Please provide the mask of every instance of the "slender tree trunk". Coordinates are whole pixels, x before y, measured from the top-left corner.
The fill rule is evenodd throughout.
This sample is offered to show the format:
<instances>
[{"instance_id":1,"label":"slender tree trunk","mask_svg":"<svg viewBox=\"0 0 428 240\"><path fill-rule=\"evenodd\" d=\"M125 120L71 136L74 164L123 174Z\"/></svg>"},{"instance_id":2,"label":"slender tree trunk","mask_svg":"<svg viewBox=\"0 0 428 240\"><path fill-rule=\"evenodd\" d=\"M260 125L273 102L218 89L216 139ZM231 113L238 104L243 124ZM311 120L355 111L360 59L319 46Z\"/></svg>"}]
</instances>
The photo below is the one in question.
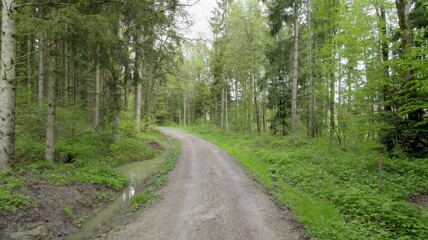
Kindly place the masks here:
<instances>
[{"instance_id":1,"label":"slender tree trunk","mask_svg":"<svg viewBox=\"0 0 428 240\"><path fill-rule=\"evenodd\" d=\"M15 8L16 0L3 0L2 7L2 18L1 57L0 101L0 170L6 169L14 160L15 148L15 113L16 77L15 63L16 55L15 22L13 16L15 13Z\"/></svg>"},{"instance_id":2,"label":"slender tree trunk","mask_svg":"<svg viewBox=\"0 0 428 240\"><path fill-rule=\"evenodd\" d=\"M298 55L299 51L298 47L299 41L299 30L298 11L298 7L297 2L294 7L295 20L294 25L294 44L293 59L292 80L292 96L291 117L291 131L293 135L293 136L297 136L297 96L298 64Z\"/></svg>"},{"instance_id":3,"label":"slender tree trunk","mask_svg":"<svg viewBox=\"0 0 428 240\"><path fill-rule=\"evenodd\" d=\"M45 68L45 41L44 32L40 31L38 35L39 35L39 45L38 60L39 64L38 69L38 102L39 112L43 112L44 89L44 84Z\"/></svg>"},{"instance_id":4,"label":"slender tree trunk","mask_svg":"<svg viewBox=\"0 0 428 240\"><path fill-rule=\"evenodd\" d=\"M383 6L381 6L379 10L380 36L381 41L381 45L382 61L384 69L384 76L387 81L383 88L384 109L387 113L391 113L392 109L390 101L391 100L389 81L389 68L387 62L388 64L389 58L389 51L388 42L386 38L387 37L386 18L386 14L385 10Z\"/></svg>"},{"instance_id":5,"label":"slender tree trunk","mask_svg":"<svg viewBox=\"0 0 428 240\"><path fill-rule=\"evenodd\" d=\"M260 111L258 101L257 85L256 78L255 62L254 55L254 48L255 47L251 46L251 53L252 67L252 71L251 75L252 77L253 93L253 97L256 115L255 118L256 116L257 133L260 134L261 132L260 115Z\"/></svg>"},{"instance_id":6,"label":"slender tree trunk","mask_svg":"<svg viewBox=\"0 0 428 240\"><path fill-rule=\"evenodd\" d=\"M330 130L330 135L333 136L336 130L335 117L335 76L332 68L330 75L329 89L329 112Z\"/></svg>"},{"instance_id":7,"label":"slender tree trunk","mask_svg":"<svg viewBox=\"0 0 428 240\"><path fill-rule=\"evenodd\" d=\"M27 77L26 75L27 83L27 88L29 96L28 102L29 100L30 104L32 101L32 97L33 93L32 88L32 76L31 59L32 53L31 55L32 47L32 37L30 34L27 38L27 67Z\"/></svg>"},{"instance_id":8,"label":"slender tree trunk","mask_svg":"<svg viewBox=\"0 0 428 240\"><path fill-rule=\"evenodd\" d=\"M183 94L183 123L184 127L188 126L186 124L187 107L186 109L187 104L186 103L186 99L187 97L185 91Z\"/></svg>"},{"instance_id":9,"label":"slender tree trunk","mask_svg":"<svg viewBox=\"0 0 428 240\"><path fill-rule=\"evenodd\" d=\"M115 142L120 142L120 112L121 104L119 84L120 77L122 74L121 65L119 65L115 71L118 71L114 73L113 72L112 77L113 77L112 82L110 89L112 93L113 97L112 96L113 112L113 124L112 129L113 135ZM118 38L119 38L123 44L124 38L125 27L124 24L123 19L123 15L120 15L119 20Z\"/></svg>"},{"instance_id":10,"label":"slender tree trunk","mask_svg":"<svg viewBox=\"0 0 428 240\"><path fill-rule=\"evenodd\" d=\"M125 69L124 86L124 103L125 111L128 112L130 108L129 104L130 88L130 75L131 77L130 69L128 61L129 60L127 56L127 63L125 63Z\"/></svg>"},{"instance_id":11,"label":"slender tree trunk","mask_svg":"<svg viewBox=\"0 0 428 240\"><path fill-rule=\"evenodd\" d=\"M311 0L307 0L307 14L308 36L308 71L310 87L310 107L309 105L310 111L310 136L312 137L316 137L317 133L317 126L316 111L315 106L316 108L315 91L315 82L313 77L312 66L312 39L311 18Z\"/></svg>"},{"instance_id":12,"label":"slender tree trunk","mask_svg":"<svg viewBox=\"0 0 428 240\"><path fill-rule=\"evenodd\" d=\"M100 118L101 100L101 80L100 67L98 62L97 60L96 67L95 86L95 110L94 125L96 129L99 126L100 122Z\"/></svg>"},{"instance_id":13,"label":"slender tree trunk","mask_svg":"<svg viewBox=\"0 0 428 240\"><path fill-rule=\"evenodd\" d=\"M229 128L229 126L228 121L229 123L228 114L228 94L227 94L229 91L225 94L225 128L227 132Z\"/></svg>"},{"instance_id":14,"label":"slender tree trunk","mask_svg":"<svg viewBox=\"0 0 428 240\"><path fill-rule=\"evenodd\" d=\"M221 92L221 109L220 118L221 118L220 122L220 126L223 130L224 128L224 87L222 87Z\"/></svg>"},{"instance_id":15,"label":"slender tree trunk","mask_svg":"<svg viewBox=\"0 0 428 240\"><path fill-rule=\"evenodd\" d=\"M141 120L142 99L142 83L141 79L143 74L143 65L141 61L143 59L138 59L140 60L139 64L137 61L138 67L138 73L139 77L137 78L135 96L135 128L137 132L140 132Z\"/></svg>"},{"instance_id":16,"label":"slender tree trunk","mask_svg":"<svg viewBox=\"0 0 428 240\"><path fill-rule=\"evenodd\" d=\"M239 100L238 93L239 95L238 86L238 79L236 79L235 82L235 101L236 105L235 116L236 114L235 119L235 124L237 128L239 124Z\"/></svg>"},{"instance_id":17,"label":"slender tree trunk","mask_svg":"<svg viewBox=\"0 0 428 240\"><path fill-rule=\"evenodd\" d=\"M56 55L57 47L55 43L51 47L49 57L49 66L48 89L48 94L47 99L48 103L47 118L46 140L45 149L45 159L51 162L55 162L55 130L56 108L56 76ZM54 14L56 13L56 9L53 9L52 12Z\"/></svg>"},{"instance_id":18,"label":"slender tree trunk","mask_svg":"<svg viewBox=\"0 0 428 240\"><path fill-rule=\"evenodd\" d=\"M65 106L67 106L69 105L70 95L70 81L69 66L70 68L69 53L68 43L69 42L65 41L64 46L64 96L63 101Z\"/></svg>"},{"instance_id":19,"label":"slender tree trunk","mask_svg":"<svg viewBox=\"0 0 428 240\"><path fill-rule=\"evenodd\" d=\"M146 100L146 114L149 119L153 120L153 99L154 83L155 79L154 78L154 71L153 66L149 66L147 80L147 88L146 95L147 93Z\"/></svg>"}]
</instances>

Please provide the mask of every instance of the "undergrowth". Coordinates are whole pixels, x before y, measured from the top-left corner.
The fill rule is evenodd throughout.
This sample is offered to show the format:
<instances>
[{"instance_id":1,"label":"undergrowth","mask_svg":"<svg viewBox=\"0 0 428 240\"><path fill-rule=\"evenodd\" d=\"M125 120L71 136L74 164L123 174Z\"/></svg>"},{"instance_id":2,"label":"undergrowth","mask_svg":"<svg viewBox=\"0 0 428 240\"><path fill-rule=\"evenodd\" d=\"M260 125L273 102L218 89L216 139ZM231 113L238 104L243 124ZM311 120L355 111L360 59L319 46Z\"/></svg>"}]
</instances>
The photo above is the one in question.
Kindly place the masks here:
<instances>
[{"instance_id":1,"label":"undergrowth","mask_svg":"<svg viewBox=\"0 0 428 240\"><path fill-rule=\"evenodd\" d=\"M243 167L259 179L259 180L282 205L292 210L298 220L306 229L310 236L321 239L425 239L428 235L428 210L410 203L409 198L414 195L428 193L428 159L391 159L381 156L374 149L375 144L369 141L350 146L339 146L325 139L296 139L264 135L260 136L241 134L225 133L211 127L194 127L186 129L217 144L237 159ZM379 189L378 176L378 159L383 158L383 187Z\"/></svg>"},{"instance_id":2,"label":"undergrowth","mask_svg":"<svg viewBox=\"0 0 428 240\"><path fill-rule=\"evenodd\" d=\"M113 168L129 162L150 159L162 152L162 148L157 150L149 144L155 142L160 146L166 146L167 142L163 135L156 131L148 131L144 130L139 134L135 134L132 116L123 112L121 120L121 139L120 143L114 143L111 132L102 127L94 130L92 123L88 122L85 111L81 107L77 106L66 108L57 107L58 117L56 123L57 132L56 151L56 159L54 163L46 161L43 156L44 148L44 117L38 112L37 105L22 103L17 110L16 143L16 160L8 171L0 173L0 211L12 211L37 205L26 195L26 187L32 184L44 183L56 185L65 185L75 183L87 183L106 186L116 190L122 189L126 184L126 178L113 170Z\"/></svg>"}]
</instances>

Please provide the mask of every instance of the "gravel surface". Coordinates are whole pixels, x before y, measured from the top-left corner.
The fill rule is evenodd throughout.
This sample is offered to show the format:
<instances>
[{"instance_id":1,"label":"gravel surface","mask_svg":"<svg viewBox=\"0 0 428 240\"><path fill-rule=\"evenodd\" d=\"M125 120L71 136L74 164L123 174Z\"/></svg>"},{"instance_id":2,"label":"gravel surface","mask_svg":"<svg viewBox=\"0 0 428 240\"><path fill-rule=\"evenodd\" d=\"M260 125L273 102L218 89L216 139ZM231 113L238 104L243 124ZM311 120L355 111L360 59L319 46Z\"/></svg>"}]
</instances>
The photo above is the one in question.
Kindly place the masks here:
<instances>
[{"instance_id":1,"label":"gravel surface","mask_svg":"<svg viewBox=\"0 0 428 240\"><path fill-rule=\"evenodd\" d=\"M200 240L213 239L264 239L268 240L281 239L306 239L304 233L290 214L279 207L266 192L262 186L247 175L231 157L214 145L202 139L178 130L162 128L162 132L179 140L182 145L182 153L177 162L175 169L169 173L169 184L161 191L162 199L139 212L132 222L122 227L119 231L110 233L106 237L110 239L148 239L152 240L161 239L182 240L195 239Z\"/></svg>"}]
</instances>

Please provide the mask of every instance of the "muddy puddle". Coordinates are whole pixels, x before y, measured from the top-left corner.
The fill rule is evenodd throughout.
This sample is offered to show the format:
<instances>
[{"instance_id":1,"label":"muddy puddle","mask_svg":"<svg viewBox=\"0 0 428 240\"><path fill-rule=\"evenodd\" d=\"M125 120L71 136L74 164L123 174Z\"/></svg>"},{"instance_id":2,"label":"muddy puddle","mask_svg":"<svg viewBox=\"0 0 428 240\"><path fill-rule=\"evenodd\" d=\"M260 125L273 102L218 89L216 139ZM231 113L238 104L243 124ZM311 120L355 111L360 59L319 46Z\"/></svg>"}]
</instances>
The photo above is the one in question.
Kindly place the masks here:
<instances>
[{"instance_id":1,"label":"muddy puddle","mask_svg":"<svg viewBox=\"0 0 428 240\"><path fill-rule=\"evenodd\" d=\"M137 191L142 189L145 182L152 174L159 170L164 162L165 162L170 151L168 150L156 158L153 159L130 163L117 168L115 169L129 178L129 185L114 201L98 212L83 224L79 231L70 234L65 238L70 240L85 239L95 235L99 226L101 226L113 219L122 210L129 207L129 201L134 195L139 193Z\"/></svg>"}]
</instances>

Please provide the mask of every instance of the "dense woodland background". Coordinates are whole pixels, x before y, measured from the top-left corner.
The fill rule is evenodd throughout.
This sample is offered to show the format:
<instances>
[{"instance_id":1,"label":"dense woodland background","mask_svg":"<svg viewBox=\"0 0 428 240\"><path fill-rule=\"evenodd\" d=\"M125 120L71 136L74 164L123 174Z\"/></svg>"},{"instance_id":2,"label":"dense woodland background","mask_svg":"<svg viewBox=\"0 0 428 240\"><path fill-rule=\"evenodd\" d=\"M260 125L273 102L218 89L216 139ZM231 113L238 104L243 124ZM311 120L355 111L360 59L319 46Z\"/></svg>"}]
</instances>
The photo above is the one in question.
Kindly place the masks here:
<instances>
[{"instance_id":1,"label":"dense woodland background","mask_svg":"<svg viewBox=\"0 0 428 240\"><path fill-rule=\"evenodd\" d=\"M79 158L76 151L97 141L110 154L131 152L138 148L137 134L143 135L155 125L205 126L214 125L228 133L252 134L269 140L273 134L292 141L324 141L346 152L363 144L371 145L374 158L397 159L393 169L416 169L415 161L425 162L428 155L428 2L424 0L219 0L211 18L212 38L185 39L181 34L191 21L184 8L191 3L175 0L3 0L2 7L0 106L0 170L43 160L70 163ZM417 222L416 228L401 226L404 232L387 234L383 237L412 236L410 228L422 236L428 229L421 216L402 221ZM403 199L413 194L428 191L425 185L421 185L397 198ZM359 220L376 222L376 215ZM413 180L422 179L426 172L421 171ZM281 169L281 164L274 162L270 167ZM408 211L407 205L401 213L409 217ZM14 202L9 206L20 206Z\"/></svg>"}]
</instances>

